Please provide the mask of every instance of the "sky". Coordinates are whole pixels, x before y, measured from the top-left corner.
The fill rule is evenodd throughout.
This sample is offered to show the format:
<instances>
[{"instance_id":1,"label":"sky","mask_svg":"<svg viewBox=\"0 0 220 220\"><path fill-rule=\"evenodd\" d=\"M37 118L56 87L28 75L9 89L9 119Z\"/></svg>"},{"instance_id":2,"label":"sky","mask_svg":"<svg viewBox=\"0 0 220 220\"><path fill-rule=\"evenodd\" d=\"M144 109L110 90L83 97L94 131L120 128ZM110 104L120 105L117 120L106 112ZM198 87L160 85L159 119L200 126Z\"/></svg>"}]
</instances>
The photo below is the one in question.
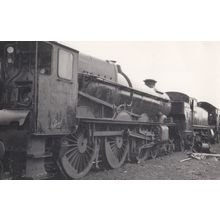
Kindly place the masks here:
<instances>
[{"instance_id":1,"label":"sky","mask_svg":"<svg viewBox=\"0 0 220 220\"><path fill-rule=\"evenodd\" d=\"M150 41L142 42L116 42L66 42L64 43L82 52L101 59L108 60L114 60L121 65L123 72L125 72L133 82L142 83L144 79L151 78L157 80L157 88L161 91L165 92L170 91L177 91L185 93L192 97L196 97L198 101L207 101L219 108L220 108L220 99L218 96L218 92L220 89L220 42L148 42Z\"/></svg>"}]
</instances>

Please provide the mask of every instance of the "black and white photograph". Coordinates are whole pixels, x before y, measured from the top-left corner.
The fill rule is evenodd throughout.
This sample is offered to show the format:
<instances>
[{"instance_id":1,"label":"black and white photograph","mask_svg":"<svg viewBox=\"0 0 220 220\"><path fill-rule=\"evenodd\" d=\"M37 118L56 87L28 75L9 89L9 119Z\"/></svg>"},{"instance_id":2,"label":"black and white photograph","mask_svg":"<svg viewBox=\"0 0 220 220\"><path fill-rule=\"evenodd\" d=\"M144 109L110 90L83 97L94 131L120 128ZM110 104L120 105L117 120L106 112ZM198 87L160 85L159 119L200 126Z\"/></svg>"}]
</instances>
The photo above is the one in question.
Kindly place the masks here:
<instances>
[{"instance_id":1,"label":"black and white photograph","mask_svg":"<svg viewBox=\"0 0 220 220\"><path fill-rule=\"evenodd\" d=\"M68 179L151 180L220 179L220 120L220 100L215 96L220 80L217 75L220 70L220 42L80 42L29 41L0 41L0 97L1 101L0 120L0 137L1 179ZM92 55L83 54L83 50L89 50L103 57L99 58Z\"/></svg>"},{"instance_id":2,"label":"black and white photograph","mask_svg":"<svg viewBox=\"0 0 220 220\"><path fill-rule=\"evenodd\" d=\"M110 220L115 219L137 220L142 219L215 219L219 215L218 209L220 170L220 54L219 3L215 0L188 1L134 0L124 1L120 0L42 1L13 1L1 2L0 61L0 196L1 218L5 220L74 219Z\"/></svg>"}]
</instances>

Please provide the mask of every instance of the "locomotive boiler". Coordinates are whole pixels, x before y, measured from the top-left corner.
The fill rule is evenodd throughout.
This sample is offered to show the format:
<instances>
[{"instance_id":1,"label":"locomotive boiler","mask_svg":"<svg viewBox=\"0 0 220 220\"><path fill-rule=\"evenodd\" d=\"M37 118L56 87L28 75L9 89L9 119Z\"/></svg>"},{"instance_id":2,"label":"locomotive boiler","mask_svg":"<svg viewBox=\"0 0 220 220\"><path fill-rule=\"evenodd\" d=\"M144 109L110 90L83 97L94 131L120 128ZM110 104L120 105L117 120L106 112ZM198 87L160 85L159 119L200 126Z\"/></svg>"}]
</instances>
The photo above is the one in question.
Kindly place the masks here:
<instances>
[{"instance_id":1,"label":"locomotive boiler","mask_svg":"<svg viewBox=\"0 0 220 220\"><path fill-rule=\"evenodd\" d=\"M113 63L115 62L107 61L103 61L93 57L82 54L79 54L79 72L80 84L79 91L87 94L91 96L95 97L112 105L118 107L129 107L130 105L132 116L136 115L139 120L152 121L158 121L157 116L162 115L168 115L170 111L171 107L170 100L167 94L157 90L155 87L156 81L152 79L147 79L142 83L138 85L132 83L128 77L122 71L120 66ZM88 84L83 83L83 76L91 76Z\"/></svg>"}]
</instances>

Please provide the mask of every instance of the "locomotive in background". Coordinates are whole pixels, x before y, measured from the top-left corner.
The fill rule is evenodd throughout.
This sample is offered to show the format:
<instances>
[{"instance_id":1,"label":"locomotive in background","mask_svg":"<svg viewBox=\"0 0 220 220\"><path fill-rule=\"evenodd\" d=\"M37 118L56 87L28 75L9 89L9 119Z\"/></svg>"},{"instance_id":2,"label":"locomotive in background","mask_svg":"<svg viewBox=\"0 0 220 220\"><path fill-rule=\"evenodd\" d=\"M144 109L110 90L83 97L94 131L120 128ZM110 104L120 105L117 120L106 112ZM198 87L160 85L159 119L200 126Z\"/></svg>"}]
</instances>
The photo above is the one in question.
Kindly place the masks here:
<instances>
[{"instance_id":1,"label":"locomotive in background","mask_svg":"<svg viewBox=\"0 0 220 220\"><path fill-rule=\"evenodd\" d=\"M211 144L218 143L219 141L219 110L208 102L199 102L194 98L188 96L188 95L178 92L167 92L171 100L172 106L171 111L169 115L173 118L174 122L175 123L179 134L175 139L178 143L175 144L181 149L190 149L195 151L204 152L209 152Z\"/></svg>"},{"instance_id":2,"label":"locomotive in background","mask_svg":"<svg viewBox=\"0 0 220 220\"><path fill-rule=\"evenodd\" d=\"M49 178L61 173L66 177L72 179L77 179L86 175L93 166L98 167L118 168L127 160L131 162L141 162L150 157L155 158L161 150L166 153L172 152L176 145L179 149L187 146L199 150L208 149L211 142L218 136L219 116L217 109L208 103L203 102L197 105L195 101L183 94L171 92L167 94L156 89L154 80L150 79L145 80L143 85L134 85L122 71L120 66L111 61L103 61L80 53L76 50L55 42L0 42L0 145L1 173L3 177L6 172L13 178L25 178L40 179Z\"/></svg>"}]
</instances>

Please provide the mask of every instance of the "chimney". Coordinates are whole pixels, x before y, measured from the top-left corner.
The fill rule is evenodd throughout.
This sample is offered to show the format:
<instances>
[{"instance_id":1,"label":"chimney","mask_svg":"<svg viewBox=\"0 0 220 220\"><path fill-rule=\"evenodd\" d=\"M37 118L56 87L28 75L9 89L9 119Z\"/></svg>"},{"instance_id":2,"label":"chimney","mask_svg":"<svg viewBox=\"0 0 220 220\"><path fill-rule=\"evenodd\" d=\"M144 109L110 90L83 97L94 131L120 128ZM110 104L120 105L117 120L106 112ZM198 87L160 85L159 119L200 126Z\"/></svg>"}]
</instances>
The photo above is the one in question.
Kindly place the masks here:
<instances>
[{"instance_id":1,"label":"chimney","mask_svg":"<svg viewBox=\"0 0 220 220\"><path fill-rule=\"evenodd\" d=\"M150 88L155 88L155 86L157 82L158 81L156 81L153 79L147 79L145 80L144 81L145 85L149 87Z\"/></svg>"}]
</instances>

